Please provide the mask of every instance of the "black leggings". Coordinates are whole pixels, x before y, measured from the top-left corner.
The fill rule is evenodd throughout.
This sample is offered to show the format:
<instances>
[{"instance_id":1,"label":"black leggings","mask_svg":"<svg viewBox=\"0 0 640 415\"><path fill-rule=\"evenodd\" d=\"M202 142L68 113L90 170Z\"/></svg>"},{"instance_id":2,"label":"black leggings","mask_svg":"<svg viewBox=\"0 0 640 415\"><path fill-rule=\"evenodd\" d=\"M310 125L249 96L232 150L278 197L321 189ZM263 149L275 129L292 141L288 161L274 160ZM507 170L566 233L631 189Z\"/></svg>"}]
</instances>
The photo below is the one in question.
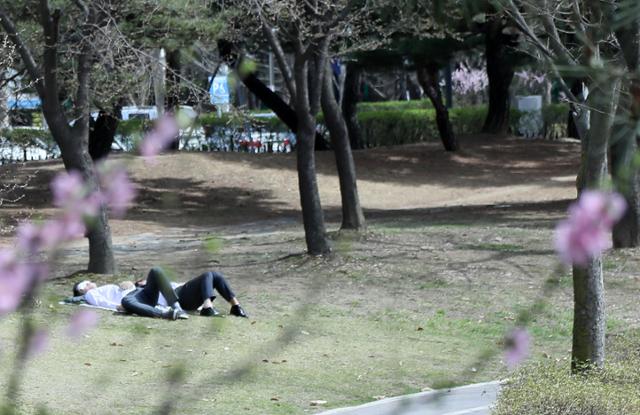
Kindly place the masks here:
<instances>
[{"instance_id":1,"label":"black leggings","mask_svg":"<svg viewBox=\"0 0 640 415\"><path fill-rule=\"evenodd\" d=\"M175 290L182 308L186 310L195 310L202 305L205 300L209 299L213 300L215 298L214 289L226 300L230 302L235 295L229 286L226 280L220 273L214 272L206 272L201 275L190 280Z\"/></svg>"},{"instance_id":2,"label":"black leggings","mask_svg":"<svg viewBox=\"0 0 640 415\"><path fill-rule=\"evenodd\" d=\"M128 294L122 299L121 304L126 311L142 316L149 317L162 317L163 313L161 310L155 307L158 303L160 292L165 297L167 304L171 305L178 301L176 293L173 289L169 280L160 268L155 267L150 270L144 287L136 289Z\"/></svg>"}]
</instances>

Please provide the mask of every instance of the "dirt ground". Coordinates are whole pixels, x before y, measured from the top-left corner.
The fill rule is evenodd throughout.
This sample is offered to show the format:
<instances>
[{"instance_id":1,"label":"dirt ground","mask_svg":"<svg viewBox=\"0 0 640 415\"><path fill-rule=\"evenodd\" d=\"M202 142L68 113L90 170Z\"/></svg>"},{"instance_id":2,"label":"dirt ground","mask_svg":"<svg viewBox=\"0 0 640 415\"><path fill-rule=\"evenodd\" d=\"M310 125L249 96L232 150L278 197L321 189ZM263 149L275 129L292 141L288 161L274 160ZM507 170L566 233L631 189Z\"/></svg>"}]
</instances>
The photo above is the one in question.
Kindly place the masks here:
<instances>
[{"instance_id":1,"label":"dirt ground","mask_svg":"<svg viewBox=\"0 0 640 415\"><path fill-rule=\"evenodd\" d=\"M423 209L468 206L543 202L567 200L575 196L574 184L579 154L579 144L515 139L498 139L488 136L474 136L461 138L462 150L456 153L445 153L437 142L391 148L380 148L355 151L359 191L362 204L370 219L382 216L403 216ZM140 189L138 203L128 214L125 220L111 220L114 237L149 232L156 233L172 227L250 226L254 231L258 222L268 220L300 222L295 154L197 153L164 154L151 162L120 155L111 159L128 163L134 178ZM24 198L17 203L4 203L1 211L5 225L12 225L12 219L22 217L27 210L46 215L51 204L51 193L44 191L53 174L61 169L61 164L53 160L2 168L5 178L17 169L19 176L33 175ZM318 152L317 169L322 202L328 222L340 222L340 195L332 152Z\"/></svg>"},{"instance_id":2,"label":"dirt ground","mask_svg":"<svg viewBox=\"0 0 640 415\"><path fill-rule=\"evenodd\" d=\"M571 279L566 269L559 269L551 245L553 228L575 196L575 177L579 156L579 143L463 136L460 153L445 153L437 143L355 151L359 191L369 230L359 235L338 232L340 221L340 196L332 153L317 153L318 179L334 253L323 258L305 258L294 154L185 153L163 155L150 164L136 157L117 155L112 160L127 163L140 190L137 204L122 220L111 220L115 253L121 275L100 277L102 283L129 275L140 276L152 265L161 264L186 278L211 267L226 273L255 323L252 341L269 339L301 315L306 322L299 342L287 354L286 363L259 372L248 413L302 413L309 410L309 400L328 398L332 407L421 390L444 377L463 383L501 378L506 375L499 359L476 371L474 360L486 346L495 346L518 312L533 303L548 278L554 278L558 287L549 297L549 308L536 318L531 328L535 341L533 358L568 359L572 305ZM605 255L609 326L612 336L640 326L637 299L640 287L638 250L622 250ZM4 231L0 244L11 244L10 231L20 217L40 218L52 214L50 193L42 190L61 165L56 162L33 162L21 167L2 167L5 177L18 174L19 183L32 174L24 199L0 206ZM87 242L80 241L66 248L53 276L62 278L86 267ZM68 291L70 279L57 278L46 291L55 312L67 312L56 308L55 300ZM219 397L217 413L234 413L234 401ZM201 413L200 403L192 402L179 413ZM144 396L144 392L129 378L118 381ZM97 348L103 339L96 335L90 341ZM45 393L34 386L29 392L39 397ZM105 322L122 331L118 320ZM247 346L242 339L237 347L241 353ZM236 325L245 340L246 328ZM260 366L272 357L255 360ZM234 393L247 393L244 389L233 389ZM222 365L224 373L233 367ZM311 313L304 307L312 302Z\"/></svg>"}]
</instances>

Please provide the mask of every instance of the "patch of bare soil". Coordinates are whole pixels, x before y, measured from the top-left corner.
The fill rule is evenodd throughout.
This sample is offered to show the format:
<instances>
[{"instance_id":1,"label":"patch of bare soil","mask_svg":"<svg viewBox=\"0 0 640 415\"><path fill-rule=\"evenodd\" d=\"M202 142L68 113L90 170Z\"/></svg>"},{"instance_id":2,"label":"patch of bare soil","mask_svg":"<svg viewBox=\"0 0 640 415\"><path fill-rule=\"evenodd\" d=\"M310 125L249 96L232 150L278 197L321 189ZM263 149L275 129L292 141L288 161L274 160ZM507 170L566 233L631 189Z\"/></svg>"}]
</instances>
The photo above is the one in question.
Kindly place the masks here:
<instances>
[{"instance_id":1,"label":"patch of bare soil","mask_svg":"<svg viewBox=\"0 0 640 415\"><path fill-rule=\"evenodd\" d=\"M468 136L461 139L462 150L456 153L445 153L437 142L397 147L369 149L354 152L359 180L358 184L362 205L369 215L387 214L401 216L417 209L441 207L486 205L566 200L575 196L574 184L579 156L579 144L515 139L498 139L486 136ZM194 153L163 154L151 163L135 157L119 155L112 157L112 161L127 162L140 191L138 202L124 220L111 220L114 236L133 235L143 232L162 233L165 227L201 227L240 225L267 220L301 221L294 154ZM34 175L29 184L24 198L16 203L5 203L0 209L5 225L11 225L15 217L22 217L28 212L46 215L50 213L51 199L48 184L53 174L62 168L60 162L29 162L18 169L18 183L28 175ZM317 157L318 178L323 205L329 222L339 222L340 193L332 152L318 152ZM2 167L5 177L10 168Z\"/></svg>"}]
</instances>

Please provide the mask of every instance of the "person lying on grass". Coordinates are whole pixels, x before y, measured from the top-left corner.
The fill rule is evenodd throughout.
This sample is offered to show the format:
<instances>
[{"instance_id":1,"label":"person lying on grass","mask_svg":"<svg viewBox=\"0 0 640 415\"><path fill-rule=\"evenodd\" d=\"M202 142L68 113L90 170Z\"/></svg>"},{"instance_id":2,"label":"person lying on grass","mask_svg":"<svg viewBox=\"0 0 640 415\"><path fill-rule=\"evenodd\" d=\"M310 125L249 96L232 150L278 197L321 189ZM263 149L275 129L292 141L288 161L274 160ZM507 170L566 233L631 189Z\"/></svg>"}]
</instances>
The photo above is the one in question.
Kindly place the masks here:
<instances>
[{"instance_id":1,"label":"person lying on grass","mask_svg":"<svg viewBox=\"0 0 640 415\"><path fill-rule=\"evenodd\" d=\"M129 281L118 284L109 284L98 287L95 283L87 280L76 283L73 288L74 297L68 298L67 302L79 302L84 301L91 305L121 311L126 311L143 316L165 318L170 319L189 318L183 310L196 310L200 308L200 316L219 316L220 314L213 306L212 302L215 298L214 290L218 291L231 305L230 314L235 316L248 318L248 316L239 303L225 278L217 272L207 272L182 284L178 283L171 283L161 267L154 267L150 271L146 280L139 280L135 284ZM171 308L167 311L159 310L155 305L166 306L170 304Z\"/></svg>"}]
</instances>

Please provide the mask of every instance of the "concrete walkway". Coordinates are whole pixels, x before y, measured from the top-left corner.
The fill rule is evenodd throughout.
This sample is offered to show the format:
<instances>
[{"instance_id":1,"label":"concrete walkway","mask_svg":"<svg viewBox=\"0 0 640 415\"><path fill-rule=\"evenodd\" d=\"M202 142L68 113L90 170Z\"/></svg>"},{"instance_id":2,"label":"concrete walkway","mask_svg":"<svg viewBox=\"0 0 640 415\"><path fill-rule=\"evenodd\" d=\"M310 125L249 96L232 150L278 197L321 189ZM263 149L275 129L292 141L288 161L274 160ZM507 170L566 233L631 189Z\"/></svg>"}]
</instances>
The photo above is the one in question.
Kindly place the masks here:
<instances>
[{"instance_id":1,"label":"concrete walkway","mask_svg":"<svg viewBox=\"0 0 640 415\"><path fill-rule=\"evenodd\" d=\"M490 408L495 402L501 386L499 381L490 382L470 385L449 389L425 392L385 399L354 407L335 409L321 413L317 415L490 415Z\"/></svg>"}]
</instances>

